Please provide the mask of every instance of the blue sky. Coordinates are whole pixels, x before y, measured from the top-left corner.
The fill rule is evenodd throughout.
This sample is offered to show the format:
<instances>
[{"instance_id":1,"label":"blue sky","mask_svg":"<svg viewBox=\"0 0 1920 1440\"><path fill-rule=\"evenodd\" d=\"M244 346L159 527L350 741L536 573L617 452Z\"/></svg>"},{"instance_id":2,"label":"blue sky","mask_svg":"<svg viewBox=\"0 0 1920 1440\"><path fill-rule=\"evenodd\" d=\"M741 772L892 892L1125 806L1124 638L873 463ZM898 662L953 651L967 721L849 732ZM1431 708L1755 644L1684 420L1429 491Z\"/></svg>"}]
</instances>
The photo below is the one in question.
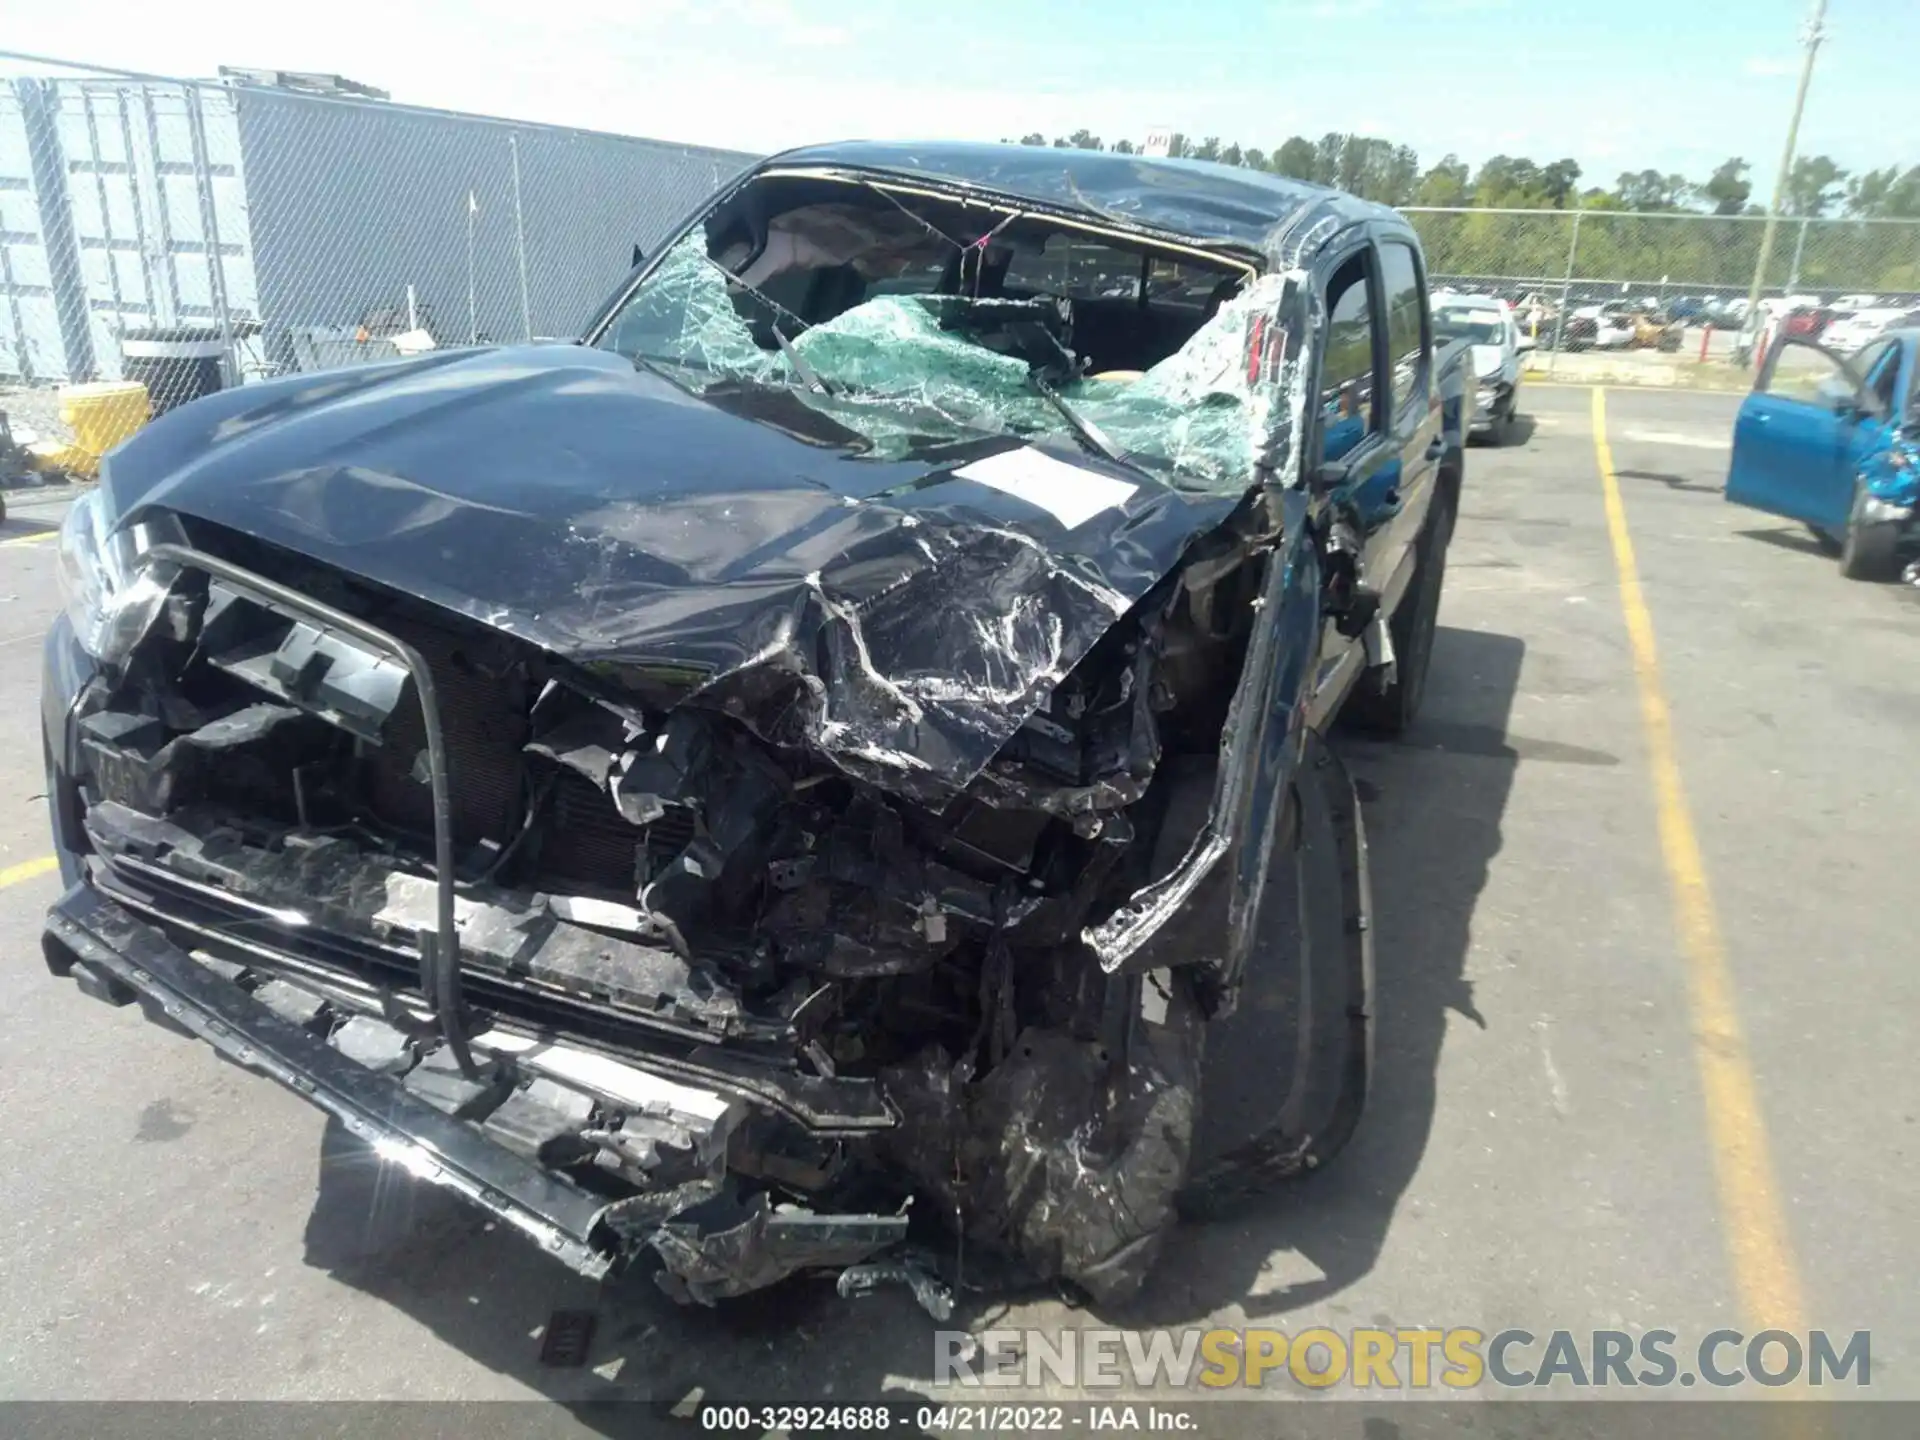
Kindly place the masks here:
<instances>
[{"instance_id":1,"label":"blue sky","mask_svg":"<svg viewBox=\"0 0 1920 1440\"><path fill-rule=\"evenodd\" d=\"M6 45L166 74L209 74L220 63L338 72L391 90L396 100L759 151L827 138L933 136L988 139L1087 127L1108 140L1162 126L1272 149L1290 134L1350 129L1415 145L1427 165L1449 150L1475 163L1498 152L1579 160L1589 182L1610 183L1624 167L1704 173L1728 154L1743 154L1770 188L1791 100L1805 0L1187 0L1155 5L1087 0L830 0L328 0L317 6L210 0L173 8L144 0L0 0ZM1802 152L1827 151L1851 168L1920 162L1910 118L1920 7L1911 0L1834 0L1801 140Z\"/></svg>"}]
</instances>

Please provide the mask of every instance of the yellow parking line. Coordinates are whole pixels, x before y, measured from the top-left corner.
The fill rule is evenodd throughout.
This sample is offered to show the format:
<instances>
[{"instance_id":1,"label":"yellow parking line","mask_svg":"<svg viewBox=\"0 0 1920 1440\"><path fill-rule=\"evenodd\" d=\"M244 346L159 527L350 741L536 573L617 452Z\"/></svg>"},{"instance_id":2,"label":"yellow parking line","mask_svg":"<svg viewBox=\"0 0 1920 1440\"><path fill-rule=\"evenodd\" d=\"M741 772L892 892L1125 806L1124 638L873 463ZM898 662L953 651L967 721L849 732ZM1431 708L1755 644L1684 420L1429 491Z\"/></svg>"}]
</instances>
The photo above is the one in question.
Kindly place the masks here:
<instances>
[{"instance_id":1,"label":"yellow parking line","mask_svg":"<svg viewBox=\"0 0 1920 1440\"><path fill-rule=\"evenodd\" d=\"M54 856L45 856L22 862L0 870L0 889L33 879L57 869L58 861Z\"/></svg>"},{"instance_id":2,"label":"yellow parking line","mask_svg":"<svg viewBox=\"0 0 1920 1440\"><path fill-rule=\"evenodd\" d=\"M1776 1192L1767 1136L1736 1004L1732 977L1682 780L1671 716L1660 677L1652 620L1644 596L1606 433L1605 389L1596 386L1592 399L1592 422L1608 527L1634 666L1652 774L1658 827L1687 977L1695 1050L1706 1105L1708 1134L1734 1277L1747 1322L1753 1331L1775 1327L1805 1334L1801 1285L1785 1218Z\"/></svg>"},{"instance_id":3,"label":"yellow parking line","mask_svg":"<svg viewBox=\"0 0 1920 1440\"><path fill-rule=\"evenodd\" d=\"M0 542L0 548L13 548L42 542L55 538L59 532L55 529L9 539Z\"/></svg>"}]
</instances>

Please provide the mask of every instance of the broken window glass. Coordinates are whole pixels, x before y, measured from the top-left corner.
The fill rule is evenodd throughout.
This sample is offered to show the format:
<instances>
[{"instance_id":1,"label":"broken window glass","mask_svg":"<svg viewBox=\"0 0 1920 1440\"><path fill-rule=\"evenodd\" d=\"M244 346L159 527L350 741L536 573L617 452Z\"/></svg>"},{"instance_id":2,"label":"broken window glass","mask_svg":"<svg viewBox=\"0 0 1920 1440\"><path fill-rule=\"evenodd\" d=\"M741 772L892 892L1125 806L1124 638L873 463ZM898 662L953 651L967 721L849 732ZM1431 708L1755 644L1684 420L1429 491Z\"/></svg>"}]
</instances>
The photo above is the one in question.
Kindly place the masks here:
<instances>
[{"instance_id":1,"label":"broken window glass","mask_svg":"<svg viewBox=\"0 0 1920 1440\"><path fill-rule=\"evenodd\" d=\"M670 249L617 316L600 344L660 369L698 393L722 384L781 386L864 440L875 458L898 458L915 444L1006 434L1076 439L1076 429L1034 382L1040 370L1075 416L1119 447L1127 462L1181 487L1231 494L1250 485L1258 430L1265 422L1271 385L1247 365L1256 320L1273 315L1280 291L1277 276L1245 285L1241 273L1213 272L1186 342L1148 368L1082 374L1070 302L1052 298L996 300L935 292L940 281L925 249L933 228L914 219L905 258L862 250L844 221L814 239L784 240L735 272L709 256L705 231L697 227ZM1045 345L1011 345L980 317L996 305L1009 311L1059 306L1065 347L1049 358ZM1074 286L1101 265L1116 273L1123 251L1080 241L1092 258L1077 269L1063 249L1061 275ZM1192 291L1202 294L1197 266L1180 272ZM1022 285L1044 280L1044 266Z\"/></svg>"}]
</instances>

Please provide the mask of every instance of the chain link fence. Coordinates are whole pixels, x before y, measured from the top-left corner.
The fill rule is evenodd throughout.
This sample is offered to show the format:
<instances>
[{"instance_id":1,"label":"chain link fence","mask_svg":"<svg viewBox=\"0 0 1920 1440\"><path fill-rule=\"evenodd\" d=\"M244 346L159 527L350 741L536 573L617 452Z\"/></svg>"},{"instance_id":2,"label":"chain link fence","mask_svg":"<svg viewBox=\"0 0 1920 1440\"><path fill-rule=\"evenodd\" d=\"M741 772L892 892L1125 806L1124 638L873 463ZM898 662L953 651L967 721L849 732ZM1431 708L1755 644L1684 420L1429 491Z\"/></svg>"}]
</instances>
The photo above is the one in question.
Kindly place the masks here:
<instances>
[{"instance_id":1,"label":"chain link fence","mask_svg":"<svg viewBox=\"0 0 1920 1440\"><path fill-rule=\"evenodd\" d=\"M1599 372L1600 361L1628 379L1636 367L1649 373L1691 365L1736 371L1745 360L1746 303L1762 246L1765 217L1603 211L1408 208L1405 212L1421 236L1434 284L1504 296L1515 303L1545 356L1542 365L1558 370L1562 354L1601 352L1572 366L1576 373ZM1779 219L1762 289L1763 301L1808 306L1815 327L1830 322L1821 311L1851 311L1871 306L1899 312L1920 308L1920 221L1785 218ZM1634 325L1635 312L1650 318Z\"/></svg>"},{"instance_id":2,"label":"chain link fence","mask_svg":"<svg viewBox=\"0 0 1920 1440\"><path fill-rule=\"evenodd\" d=\"M0 406L16 431L65 448L64 467L86 473L91 458L146 418L221 387L463 345L574 337L631 266L636 248L653 249L687 213L756 157L734 152L406 106L339 78L225 71L215 80L146 76L63 65L0 52Z\"/></svg>"}]
</instances>

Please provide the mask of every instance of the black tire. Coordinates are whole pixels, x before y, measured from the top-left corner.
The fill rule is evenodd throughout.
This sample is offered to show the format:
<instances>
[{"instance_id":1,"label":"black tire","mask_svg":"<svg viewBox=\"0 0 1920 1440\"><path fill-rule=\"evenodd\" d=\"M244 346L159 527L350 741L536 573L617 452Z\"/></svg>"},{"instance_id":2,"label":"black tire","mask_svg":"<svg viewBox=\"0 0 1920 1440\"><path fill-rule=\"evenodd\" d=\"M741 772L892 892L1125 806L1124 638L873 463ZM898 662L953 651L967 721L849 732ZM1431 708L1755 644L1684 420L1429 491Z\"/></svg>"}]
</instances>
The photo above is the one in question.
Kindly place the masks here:
<instances>
[{"instance_id":1,"label":"black tire","mask_svg":"<svg viewBox=\"0 0 1920 1440\"><path fill-rule=\"evenodd\" d=\"M1394 679L1383 688L1372 688L1372 677L1363 676L1346 701L1341 717L1357 729L1392 738L1405 732L1414 723L1424 694L1454 518L1455 498L1450 484L1443 480L1438 486L1418 543L1415 577L1389 623L1395 655Z\"/></svg>"},{"instance_id":2,"label":"black tire","mask_svg":"<svg viewBox=\"0 0 1920 1440\"><path fill-rule=\"evenodd\" d=\"M1505 446L1511 442L1514 425L1516 399L1511 394L1497 414L1490 435L1491 442L1497 446Z\"/></svg>"},{"instance_id":3,"label":"black tire","mask_svg":"<svg viewBox=\"0 0 1920 1440\"><path fill-rule=\"evenodd\" d=\"M1229 1218L1274 1191L1325 1166L1351 1139L1365 1103L1372 1070L1372 949L1363 829L1351 780L1319 736L1310 735L1288 799L1288 811L1260 905L1257 938L1234 1010L1206 1026L1194 1139L1187 1179L1176 1201L1181 1217L1193 1222Z\"/></svg>"},{"instance_id":4,"label":"black tire","mask_svg":"<svg viewBox=\"0 0 1920 1440\"><path fill-rule=\"evenodd\" d=\"M1896 554L1899 541L1899 526L1890 523L1864 521L1860 513L1866 492L1857 490L1852 512L1843 535L1839 559L1840 574L1846 579L1873 582L1891 581L1897 574Z\"/></svg>"}]
</instances>

